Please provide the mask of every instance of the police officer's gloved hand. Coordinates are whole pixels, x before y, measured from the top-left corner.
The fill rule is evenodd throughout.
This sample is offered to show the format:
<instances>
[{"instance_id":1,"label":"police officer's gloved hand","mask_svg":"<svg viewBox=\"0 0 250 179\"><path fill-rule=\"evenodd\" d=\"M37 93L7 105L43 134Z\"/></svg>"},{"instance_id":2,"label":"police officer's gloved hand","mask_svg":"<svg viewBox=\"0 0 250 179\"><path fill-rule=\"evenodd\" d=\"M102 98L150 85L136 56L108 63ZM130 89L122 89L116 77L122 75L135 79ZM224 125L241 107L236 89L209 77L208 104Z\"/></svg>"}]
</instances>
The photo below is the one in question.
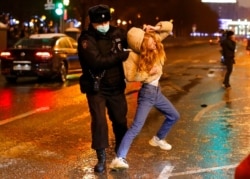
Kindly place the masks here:
<instances>
[{"instance_id":1,"label":"police officer's gloved hand","mask_svg":"<svg viewBox=\"0 0 250 179\"><path fill-rule=\"evenodd\" d=\"M113 53L117 53L123 51L122 45L120 39L115 39L112 41L113 45L113 46L111 50Z\"/></svg>"},{"instance_id":2,"label":"police officer's gloved hand","mask_svg":"<svg viewBox=\"0 0 250 179\"><path fill-rule=\"evenodd\" d=\"M123 61L124 61L128 58L129 54L129 51L123 51L116 54L118 55L120 60Z\"/></svg>"}]
</instances>

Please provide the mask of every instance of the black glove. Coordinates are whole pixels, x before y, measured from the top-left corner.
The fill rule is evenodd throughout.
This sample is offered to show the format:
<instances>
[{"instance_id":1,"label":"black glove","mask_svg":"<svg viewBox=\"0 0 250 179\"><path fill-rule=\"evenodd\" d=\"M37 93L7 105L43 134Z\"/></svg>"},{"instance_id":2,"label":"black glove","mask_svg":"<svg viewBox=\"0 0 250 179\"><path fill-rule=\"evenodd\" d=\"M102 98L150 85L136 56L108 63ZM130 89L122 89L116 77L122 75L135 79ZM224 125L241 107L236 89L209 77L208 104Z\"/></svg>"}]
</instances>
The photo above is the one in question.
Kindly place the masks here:
<instances>
[{"instance_id":1,"label":"black glove","mask_svg":"<svg viewBox=\"0 0 250 179\"><path fill-rule=\"evenodd\" d=\"M129 51L123 51L118 53L119 57L119 58L121 61L125 61L127 59L129 55Z\"/></svg>"}]
</instances>

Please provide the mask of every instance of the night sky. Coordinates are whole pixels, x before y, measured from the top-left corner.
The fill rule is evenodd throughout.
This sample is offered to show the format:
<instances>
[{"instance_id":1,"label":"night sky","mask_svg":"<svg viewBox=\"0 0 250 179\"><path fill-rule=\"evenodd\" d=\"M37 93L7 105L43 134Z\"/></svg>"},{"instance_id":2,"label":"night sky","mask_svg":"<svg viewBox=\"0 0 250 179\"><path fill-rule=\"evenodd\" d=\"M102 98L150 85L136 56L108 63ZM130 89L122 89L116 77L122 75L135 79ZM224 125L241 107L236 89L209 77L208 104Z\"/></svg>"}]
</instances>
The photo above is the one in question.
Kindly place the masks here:
<instances>
[{"instance_id":1,"label":"night sky","mask_svg":"<svg viewBox=\"0 0 250 179\"><path fill-rule=\"evenodd\" d=\"M39 15L39 16L43 15L50 16L52 11L44 10L44 4L47 3L47 0L35 0L37 1L31 0L0 0L0 13L3 12L9 12L16 17L21 20L26 20L30 18L31 16L35 15ZM240 5L245 6L250 8L250 0L238 0L239 4Z\"/></svg>"},{"instance_id":2,"label":"night sky","mask_svg":"<svg viewBox=\"0 0 250 179\"><path fill-rule=\"evenodd\" d=\"M42 0L35 1L33 0L9 0L3 1L5 0L0 0L0 12L10 13L21 20L24 20L34 15L41 15L48 12L45 12L44 10L44 4L48 1Z\"/></svg>"}]
</instances>

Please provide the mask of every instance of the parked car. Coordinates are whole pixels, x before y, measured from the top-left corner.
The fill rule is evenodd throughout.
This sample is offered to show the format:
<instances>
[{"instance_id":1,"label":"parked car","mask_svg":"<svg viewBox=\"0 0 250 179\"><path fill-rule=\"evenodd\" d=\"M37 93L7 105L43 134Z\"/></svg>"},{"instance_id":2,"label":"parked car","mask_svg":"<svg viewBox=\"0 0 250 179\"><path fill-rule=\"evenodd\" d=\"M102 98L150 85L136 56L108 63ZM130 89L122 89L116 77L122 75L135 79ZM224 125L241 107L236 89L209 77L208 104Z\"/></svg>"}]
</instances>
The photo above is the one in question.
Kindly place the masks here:
<instances>
[{"instance_id":1,"label":"parked car","mask_svg":"<svg viewBox=\"0 0 250 179\"><path fill-rule=\"evenodd\" d=\"M77 41L63 33L50 33L46 34L34 34L26 38L21 39L12 47L5 50L0 53L1 67L1 74L5 77L6 81L10 82L14 82L20 77L37 77L42 78L57 79L64 83L67 79L67 75L74 73L81 73L81 68L80 63L78 59L77 48Z\"/></svg>"},{"instance_id":2,"label":"parked car","mask_svg":"<svg viewBox=\"0 0 250 179\"><path fill-rule=\"evenodd\" d=\"M71 27L72 28L66 28L64 33L69 36L75 39L75 40L79 40L78 39L81 33L80 29Z\"/></svg>"}]
</instances>

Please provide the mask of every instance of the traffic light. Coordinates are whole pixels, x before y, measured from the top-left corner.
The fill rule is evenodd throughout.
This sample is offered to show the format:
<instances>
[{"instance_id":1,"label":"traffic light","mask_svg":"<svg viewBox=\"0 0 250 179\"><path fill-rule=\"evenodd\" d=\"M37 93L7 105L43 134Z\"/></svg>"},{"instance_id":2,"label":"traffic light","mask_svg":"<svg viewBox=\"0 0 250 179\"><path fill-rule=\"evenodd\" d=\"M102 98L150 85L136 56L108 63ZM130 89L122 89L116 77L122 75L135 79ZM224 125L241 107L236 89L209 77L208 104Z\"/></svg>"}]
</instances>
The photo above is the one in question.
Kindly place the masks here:
<instances>
[{"instance_id":1,"label":"traffic light","mask_svg":"<svg viewBox=\"0 0 250 179\"><path fill-rule=\"evenodd\" d=\"M58 16L61 16L63 14L64 8L63 4L61 2L57 2L59 3L56 3L55 12Z\"/></svg>"}]
</instances>

